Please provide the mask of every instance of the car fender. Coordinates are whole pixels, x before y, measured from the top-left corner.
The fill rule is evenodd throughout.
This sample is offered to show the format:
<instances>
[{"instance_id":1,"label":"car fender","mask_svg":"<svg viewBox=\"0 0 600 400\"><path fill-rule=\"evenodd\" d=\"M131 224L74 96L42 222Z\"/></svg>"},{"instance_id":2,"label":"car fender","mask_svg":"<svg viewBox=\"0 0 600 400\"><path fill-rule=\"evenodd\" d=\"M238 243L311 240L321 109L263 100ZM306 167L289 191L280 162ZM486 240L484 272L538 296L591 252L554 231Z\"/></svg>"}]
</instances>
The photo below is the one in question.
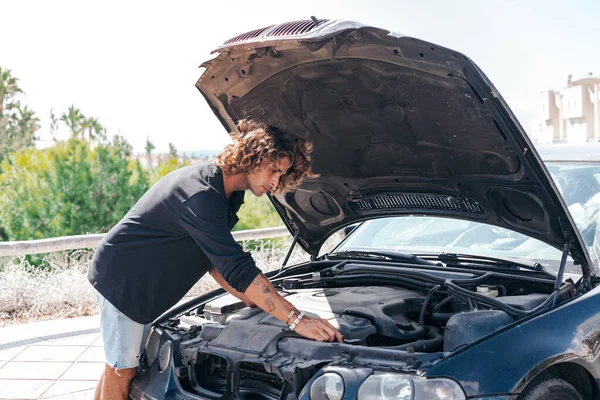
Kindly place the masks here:
<instances>
[{"instance_id":1,"label":"car fender","mask_svg":"<svg viewBox=\"0 0 600 400\"><path fill-rule=\"evenodd\" d=\"M598 359L600 350L600 287L585 295L559 306L551 311L525 318L469 345L453 353L447 354L445 358L424 372L426 376L446 376L457 380L463 387L468 396L479 396L487 394L517 394L538 374L553 365L564 362L573 362L585 368L597 381L600 377L600 363Z\"/></svg>"}]
</instances>

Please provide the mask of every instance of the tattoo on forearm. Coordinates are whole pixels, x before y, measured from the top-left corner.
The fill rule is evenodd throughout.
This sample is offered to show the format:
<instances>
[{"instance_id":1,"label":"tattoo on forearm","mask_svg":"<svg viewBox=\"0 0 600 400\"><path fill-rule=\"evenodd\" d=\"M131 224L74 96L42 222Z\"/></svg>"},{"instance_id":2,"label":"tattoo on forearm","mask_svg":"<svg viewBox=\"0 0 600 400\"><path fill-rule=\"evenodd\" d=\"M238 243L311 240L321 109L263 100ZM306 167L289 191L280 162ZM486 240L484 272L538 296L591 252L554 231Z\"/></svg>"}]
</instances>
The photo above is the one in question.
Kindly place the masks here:
<instances>
[{"instance_id":1,"label":"tattoo on forearm","mask_svg":"<svg viewBox=\"0 0 600 400\"><path fill-rule=\"evenodd\" d=\"M270 286L264 285L262 289L262 293L267 294L271 292L271 289L268 287Z\"/></svg>"},{"instance_id":2,"label":"tattoo on forearm","mask_svg":"<svg viewBox=\"0 0 600 400\"><path fill-rule=\"evenodd\" d=\"M265 305L268 311L271 312L275 310L276 308L276 306L274 302L271 298L267 298L265 301Z\"/></svg>"}]
</instances>

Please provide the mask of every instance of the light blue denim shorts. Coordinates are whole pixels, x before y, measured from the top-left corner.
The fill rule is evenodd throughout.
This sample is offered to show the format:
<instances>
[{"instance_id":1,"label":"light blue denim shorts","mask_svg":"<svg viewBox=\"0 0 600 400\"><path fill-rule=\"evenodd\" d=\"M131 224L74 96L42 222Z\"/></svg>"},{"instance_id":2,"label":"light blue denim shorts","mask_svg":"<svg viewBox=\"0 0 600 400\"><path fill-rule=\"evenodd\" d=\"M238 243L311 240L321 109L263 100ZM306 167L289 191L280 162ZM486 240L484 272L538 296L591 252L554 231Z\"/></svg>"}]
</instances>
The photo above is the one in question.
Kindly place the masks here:
<instances>
[{"instance_id":1,"label":"light blue denim shorts","mask_svg":"<svg viewBox=\"0 0 600 400\"><path fill-rule=\"evenodd\" d=\"M151 324L144 325L132 320L117 309L98 292L96 292L96 298L101 311L100 325L104 346L104 350L106 363L116 369L137 368L140 362L140 357L145 347L149 332L150 332Z\"/></svg>"}]
</instances>

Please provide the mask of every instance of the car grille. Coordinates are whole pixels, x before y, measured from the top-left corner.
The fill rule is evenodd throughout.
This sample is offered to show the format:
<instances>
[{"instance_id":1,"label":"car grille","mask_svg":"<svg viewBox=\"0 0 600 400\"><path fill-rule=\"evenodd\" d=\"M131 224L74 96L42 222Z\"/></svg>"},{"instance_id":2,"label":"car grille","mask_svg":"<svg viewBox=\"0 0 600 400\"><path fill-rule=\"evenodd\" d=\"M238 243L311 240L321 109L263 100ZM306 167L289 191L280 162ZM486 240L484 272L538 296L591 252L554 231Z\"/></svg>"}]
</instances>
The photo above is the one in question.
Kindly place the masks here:
<instances>
[{"instance_id":1,"label":"car grille","mask_svg":"<svg viewBox=\"0 0 600 400\"><path fill-rule=\"evenodd\" d=\"M244 42L255 38L259 36L266 31L274 26L275 25L272 25L267 27L258 29L248 32L239 35L224 42L225 45L238 43L239 42Z\"/></svg>"},{"instance_id":2,"label":"car grille","mask_svg":"<svg viewBox=\"0 0 600 400\"><path fill-rule=\"evenodd\" d=\"M261 363L247 362L239 362L233 369L224 358L204 353L198 353L198 360L195 365L191 367L191 373L182 375L178 380L185 391L199 395L205 395L205 393L212 393L221 396L231 396L231 390L237 390L238 398L242 399L265 400L269 399L277 400L289 392L289 387L281 377L270 371L270 366Z\"/></svg>"},{"instance_id":3,"label":"car grille","mask_svg":"<svg viewBox=\"0 0 600 400\"><path fill-rule=\"evenodd\" d=\"M479 204L475 201L466 197L431 194L416 194L391 194L375 196L357 201L356 206L361 210L401 209L439 210L464 212L466 213L483 214L483 210Z\"/></svg>"},{"instance_id":4,"label":"car grille","mask_svg":"<svg viewBox=\"0 0 600 400\"><path fill-rule=\"evenodd\" d=\"M322 23L329 21L328 19L321 19L319 20L303 20L290 22L279 25L273 30L269 32L275 25L273 25L244 33L234 37L224 42L224 45L232 45L252 40L261 36L266 33L265 37L269 38L301 35L309 32Z\"/></svg>"},{"instance_id":5,"label":"car grille","mask_svg":"<svg viewBox=\"0 0 600 400\"><path fill-rule=\"evenodd\" d=\"M277 375L267 371L264 365L259 363L242 362L238 364L238 385L240 398L245 399L279 399L284 389L285 382Z\"/></svg>"},{"instance_id":6,"label":"car grille","mask_svg":"<svg viewBox=\"0 0 600 400\"><path fill-rule=\"evenodd\" d=\"M322 23L329 21L326 19L319 20L303 20L290 22L280 25L274 30L266 35L268 37L275 37L292 36L304 34L309 32Z\"/></svg>"}]
</instances>

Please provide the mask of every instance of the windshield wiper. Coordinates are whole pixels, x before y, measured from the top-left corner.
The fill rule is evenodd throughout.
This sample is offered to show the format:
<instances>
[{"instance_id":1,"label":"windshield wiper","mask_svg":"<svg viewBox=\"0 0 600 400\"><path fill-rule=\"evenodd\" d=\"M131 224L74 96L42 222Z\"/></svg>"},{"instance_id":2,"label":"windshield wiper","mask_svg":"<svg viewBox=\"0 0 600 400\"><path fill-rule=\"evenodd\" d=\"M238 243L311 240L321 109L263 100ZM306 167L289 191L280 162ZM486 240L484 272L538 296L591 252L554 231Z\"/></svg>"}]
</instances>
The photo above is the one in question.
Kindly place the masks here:
<instances>
[{"instance_id":1,"label":"windshield wiper","mask_svg":"<svg viewBox=\"0 0 600 400\"><path fill-rule=\"evenodd\" d=\"M415 255L390 251L368 251L348 250L338 252L329 254L328 257L342 257L363 258L380 260L385 261L400 261L420 265L443 266L441 263L423 259Z\"/></svg>"},{"instance_id":2,"label":"windshield wiper","mask_svg":"<svg viewBox=\"0 0 600 400\"><path fill-rule=\"evenodd\" d=\"M486 256L456 253L444 253L444 252L437 255L438 259L446 264L454 264L463 263L471 261L476 262L485 262L499 267L512 269L516 270L520 268L535 271L540 271L554 277L551 273L544 268L539 262L531 263L527 263L520 261L515 261Z\"/></svg>"}]
</instances>

